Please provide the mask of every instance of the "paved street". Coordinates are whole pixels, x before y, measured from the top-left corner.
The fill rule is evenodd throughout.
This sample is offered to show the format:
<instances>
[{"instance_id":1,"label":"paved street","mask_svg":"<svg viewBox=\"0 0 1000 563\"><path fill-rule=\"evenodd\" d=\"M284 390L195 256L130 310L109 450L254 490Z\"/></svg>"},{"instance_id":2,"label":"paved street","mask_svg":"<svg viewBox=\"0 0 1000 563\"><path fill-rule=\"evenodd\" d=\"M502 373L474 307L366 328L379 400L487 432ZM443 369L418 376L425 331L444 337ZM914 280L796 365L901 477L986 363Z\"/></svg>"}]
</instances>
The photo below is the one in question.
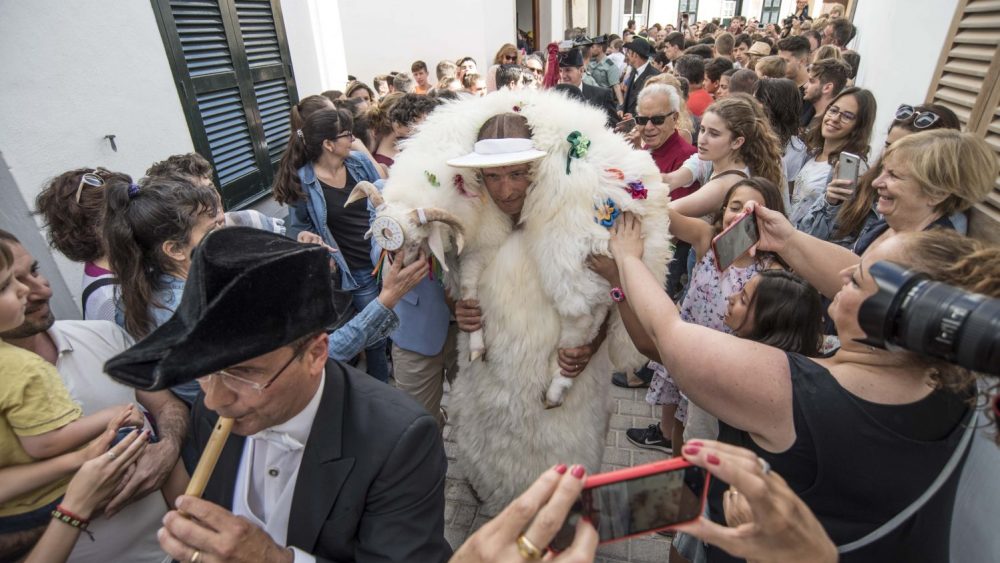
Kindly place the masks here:
<instances>
[{"instance_id":1,"label":"paved street","mask_svg":"<svg viewBox=\"0 0 1000 563\"><path fill-rule=\"evenodd\" d=\"M664 453L636 448L625 437L625 430L631 427L644 427L654 422L658 417L653 408L644 401L645 389L637 390L622 389L611 385L609 376L608 391L614 399L614 408L607 437L602 471L608 471L663 459ZM455 444L451 437L452 428L447 425L444 432L446 453L450 462L446 486L445 535L452 546L457 548L465 539L493 516L482 510L472 494L470 487L461 474L455 459ZM667 561L670 544L667 538L655 534L612 544L599 548L597 562L654 562L661 563ZM444 403L448 404L446 391Z\"/></svg>"}]
</instances>

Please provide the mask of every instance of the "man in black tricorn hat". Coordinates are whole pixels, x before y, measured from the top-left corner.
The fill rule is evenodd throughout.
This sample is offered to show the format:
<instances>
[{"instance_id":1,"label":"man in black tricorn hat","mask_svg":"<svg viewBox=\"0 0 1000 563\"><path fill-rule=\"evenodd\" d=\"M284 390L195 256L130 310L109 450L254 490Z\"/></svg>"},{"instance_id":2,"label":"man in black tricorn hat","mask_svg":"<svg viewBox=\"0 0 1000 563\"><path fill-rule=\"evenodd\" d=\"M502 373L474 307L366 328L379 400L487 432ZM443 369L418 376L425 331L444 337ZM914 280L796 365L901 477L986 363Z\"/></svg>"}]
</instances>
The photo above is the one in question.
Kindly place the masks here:
<instances>
[{"instance_id":1,"label":"man in black tricorn hat","mask_svg":"<svg viewBox=\"0 0 1000 563\"><path fill-rule=\"evenodd\" d=\"M561 54L559 58L560 83L570 85L580 89L584 98L588 103L605 111L607 115L607 127L613 127L617 121L616 106L611 89L591 85L584 82L584 62L580 48L575 47Z\"/></svg>"},{"instance_id":2,"label":"man in black tricorn hat","mask_svg":"<svg viewBox=\"0 0 1000 563\"><path fill-rule=\"evenodd\" d=\"M173 317L142 341L107 363L107 372L121 382L153 391L197 378L204 393L194 405L192 431L199 446L204 447L219 416L234 419L232 434L224 447L202 499L181 495L175 511L168 513L158 536L163 550L183 562L245 561L446 561L452 552L443 535L445 456L436 420L405 394L328 357L327 325L335 317L327 250L255 229L235 227L210 233L195 251L183 298Z\"/></svg>"}]
</instances>

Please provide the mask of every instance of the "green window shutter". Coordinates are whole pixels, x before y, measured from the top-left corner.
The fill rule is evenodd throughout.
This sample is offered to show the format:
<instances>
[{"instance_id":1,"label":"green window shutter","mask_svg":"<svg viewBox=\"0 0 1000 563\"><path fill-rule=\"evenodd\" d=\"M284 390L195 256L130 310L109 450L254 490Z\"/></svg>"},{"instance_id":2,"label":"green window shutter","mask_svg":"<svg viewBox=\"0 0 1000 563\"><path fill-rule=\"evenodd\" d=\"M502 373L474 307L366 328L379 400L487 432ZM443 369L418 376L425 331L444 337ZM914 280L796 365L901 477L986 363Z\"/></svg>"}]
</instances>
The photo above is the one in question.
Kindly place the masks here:
<instances>
[{"instance_id":1,"label":"green window shutter","mask_svg":"<svg viewBox=\"0 0 1000 563\"><path fill-rule=\"evenodd\" d=\"M226 210L242 207L269 193L274 177L274 169L283 152L289 136L289 111L297 96L278 0L152 0L196 150L212 162Z\"/></svg>"}]
</instances>

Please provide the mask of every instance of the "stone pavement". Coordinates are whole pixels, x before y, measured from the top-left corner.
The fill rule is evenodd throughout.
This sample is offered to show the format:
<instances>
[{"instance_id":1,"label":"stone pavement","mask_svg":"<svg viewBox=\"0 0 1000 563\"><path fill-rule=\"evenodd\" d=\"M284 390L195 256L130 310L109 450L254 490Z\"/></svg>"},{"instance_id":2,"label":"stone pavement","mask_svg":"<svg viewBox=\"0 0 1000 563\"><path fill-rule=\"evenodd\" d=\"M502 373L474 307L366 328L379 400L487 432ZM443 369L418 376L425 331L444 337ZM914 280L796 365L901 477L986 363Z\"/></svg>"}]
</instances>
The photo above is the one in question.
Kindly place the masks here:
<instances>
[{"instance_id":1,"label":"stone pavement","mask_svg":"<svg viewBox=\"0 0 1000 563\"><path fill-rule=\"evenodd\" d=\"M625 430L632 427L645 427L659 419L659 412L644 401L645 389L636 390L624 389L612 386L609 376L608 391L613 398L613 407L602 467L604 472L664 459L665 453L637 448L626 439ZM445 448L449 466L446 482L445 537L455 549L472 533L494 516L481 509L468 483L463 477L455 461L456 446L451 436L453 428L449 425L444 428ZM654 534L625 541L609 544L599 549L596 561L609 563L630 562L644 563L649 562L663 563L668 560L670 539ZM448 405L447 390L442 404Z\"/></svg>"}]
</instances>

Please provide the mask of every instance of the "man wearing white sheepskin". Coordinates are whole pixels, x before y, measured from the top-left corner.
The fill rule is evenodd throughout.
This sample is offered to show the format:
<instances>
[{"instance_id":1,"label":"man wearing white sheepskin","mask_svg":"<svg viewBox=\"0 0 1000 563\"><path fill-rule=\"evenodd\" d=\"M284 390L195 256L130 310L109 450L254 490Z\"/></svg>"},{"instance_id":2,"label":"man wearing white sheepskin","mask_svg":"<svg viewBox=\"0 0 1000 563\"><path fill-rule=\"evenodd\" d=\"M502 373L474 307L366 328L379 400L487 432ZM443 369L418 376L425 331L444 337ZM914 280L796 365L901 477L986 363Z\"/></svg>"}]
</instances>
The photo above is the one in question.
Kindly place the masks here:
<instances>
[{"instance_id":1,"label":"man wearing white sheepskin","mask_svg":"<svg viewBox=\"0 0 1000 563\"><path fill-rule=\"evenodd\" d=\"M493 148L490 154L472 153L463 158L450 161L451 165L478 168L481 180L493 202L517 224L529 190L533 184L531 163L544 157L546 153L532 149L530 128L525 118L517 114L500 114L489 119L480 130L479 141L487 141ZM593 343L579 347L559 350L558 359L562 374L567 377L577 377L586 366L593 352L603 341L605 334L603 329ZM478 300L470 299L456 301L456 319L460 330L472 333L482 328L482 315Z\"/></svg>"}]
</instances>

